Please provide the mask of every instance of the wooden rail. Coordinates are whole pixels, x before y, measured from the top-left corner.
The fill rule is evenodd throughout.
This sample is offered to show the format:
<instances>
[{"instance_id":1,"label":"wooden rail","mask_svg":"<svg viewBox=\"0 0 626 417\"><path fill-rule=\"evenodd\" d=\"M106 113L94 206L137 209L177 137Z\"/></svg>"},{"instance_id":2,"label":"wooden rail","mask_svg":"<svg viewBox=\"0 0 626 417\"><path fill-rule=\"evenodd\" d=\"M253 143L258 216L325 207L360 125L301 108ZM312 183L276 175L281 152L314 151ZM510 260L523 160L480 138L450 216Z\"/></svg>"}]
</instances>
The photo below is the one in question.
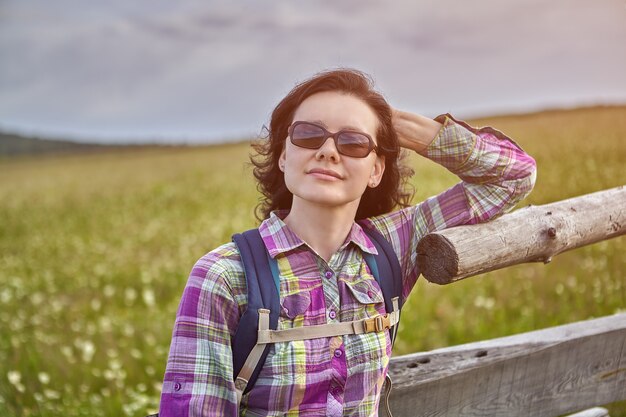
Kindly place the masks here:
<instances>
[{"instance_id":1,"label":"wooden rail","mask_svg":"<svg viewBox=\"0 0 626 417\"><path fill-rule=\"evenodd\" d=\"M394 382L390 400L393 417L482 417L495 416L518 417L552 417L626 399L626 313L614 315L501 338L483 341L392 358L389 371ZM594 408L579 416L606 416L606 409ZM381 407L380 416L386 415Z\"/></svg>"},{"instance_id":2,"label":"wooden rail","mask_svg":"<svg viewBox=\"0 0 626 417\"><path fill-rule=\"evenodd\" d=\"M418 244L418 261L422 272L426 279L436 284L445 284L489 271L525 262L549 262L553 256L562 252L610 238L626 234L626 186L614 188L541 206L528 206L483 224L459 226L428 234Z\"/></svg>"}]
</instances>

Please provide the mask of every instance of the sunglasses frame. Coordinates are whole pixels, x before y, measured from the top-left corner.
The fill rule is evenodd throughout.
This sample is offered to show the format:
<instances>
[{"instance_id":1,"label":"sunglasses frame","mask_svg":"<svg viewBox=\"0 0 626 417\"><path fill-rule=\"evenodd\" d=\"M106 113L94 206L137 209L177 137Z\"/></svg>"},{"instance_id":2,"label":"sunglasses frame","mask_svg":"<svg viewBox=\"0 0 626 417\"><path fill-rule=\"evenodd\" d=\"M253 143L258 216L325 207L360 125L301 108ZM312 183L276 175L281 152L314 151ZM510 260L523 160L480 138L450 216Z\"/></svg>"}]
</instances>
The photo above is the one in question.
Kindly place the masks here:
<instances>
[{"instance_id":1,"label":"sunglasses frame","mask_svg":"<svg viewBox=\"0 0 626 417\"><path fill-rule=\"evenodd\" d=\"M295 146L305 149L319 149L324 145L329 137L332 137L337 151L342 155L355 158L366 158L373 151L377 153L378 147L373 140L370 135L356 130L346 129L333 133L329 132L325 127L313 122L303 121L296 121L289 126L288 131L288 135L292 144ZM343 133L354 133L362 135L368 139L368 152L363 156L355 156L342 153L338 144L338 136ZM295 127L302 124L311 125L320 128L324 133L323 140L318 147L314 147L314 148L302 146L294 142L292 133Z\"/></svg>"}]
</instances>

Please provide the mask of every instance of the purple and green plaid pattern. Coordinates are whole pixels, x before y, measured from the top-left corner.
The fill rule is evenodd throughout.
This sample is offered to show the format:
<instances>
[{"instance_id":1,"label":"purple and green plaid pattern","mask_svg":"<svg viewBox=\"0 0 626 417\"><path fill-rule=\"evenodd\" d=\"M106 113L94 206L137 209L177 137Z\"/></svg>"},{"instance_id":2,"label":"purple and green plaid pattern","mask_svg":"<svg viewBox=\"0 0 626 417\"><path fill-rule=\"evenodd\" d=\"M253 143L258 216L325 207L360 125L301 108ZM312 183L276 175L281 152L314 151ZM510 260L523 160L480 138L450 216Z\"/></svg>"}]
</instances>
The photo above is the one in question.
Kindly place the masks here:
<instances>
[{"instance_id":1,"label":"purple and green plaid pattern","mask_svg":"<svg viewBox=\"0 0 626 417\"><path fill-rule=\"evenodd\" d=\"M535 161L507 137L491 128L474 129L448 115L436 119L444 124L437 137L422 154L458 175L463 180L448 190L417 205L367 220L393 244L403 269L403 295L409 295L420 273L416 257L416 244L425 234L452 226L482 222L493 218L509 210L532 190L536 174ZM228 243L204 255L193 267L183 294L176 319L164 381L160 409L160 417L191 416L237 415L236 395L233 380L231 341L246 303L246 285L237 249L233 243ZM274 344L254 387L242 400L239 415L247 416L375 416L391 353L388 332L307 340ZM260 225L261 235L271 256L277 259L280 275L280 329L362 319L385 312L382 293L363 258L363 252L375 253L375 249L358 224L354 224L344 243L327 263L289 229L282 220L287 212L275 212Z\"/></svg>"}]
</instances>

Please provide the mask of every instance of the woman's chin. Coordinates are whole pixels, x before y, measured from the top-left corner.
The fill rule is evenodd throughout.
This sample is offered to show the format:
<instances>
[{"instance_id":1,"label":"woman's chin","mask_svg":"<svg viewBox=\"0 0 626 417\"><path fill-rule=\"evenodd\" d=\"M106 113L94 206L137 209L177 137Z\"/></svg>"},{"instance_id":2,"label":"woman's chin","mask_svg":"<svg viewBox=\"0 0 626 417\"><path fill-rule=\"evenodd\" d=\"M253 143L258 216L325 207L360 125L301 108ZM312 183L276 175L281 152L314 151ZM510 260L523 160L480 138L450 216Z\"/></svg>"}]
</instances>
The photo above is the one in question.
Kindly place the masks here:
<instances>
[{"instance_id":1,"label":"woman's chin","mask_svg":"<svg viewBox=\"0 0 626 417\"><path fill-rule=\"evenodd\" d=\"M336 208L345 207L356 204L357 208L359 198L356 199L352 196L341 195L336 193L330 193L325 190L321 190L318 192L314 192L298 195L301 204L307 204L331 208Z\"/></svg>"}]
</instances>

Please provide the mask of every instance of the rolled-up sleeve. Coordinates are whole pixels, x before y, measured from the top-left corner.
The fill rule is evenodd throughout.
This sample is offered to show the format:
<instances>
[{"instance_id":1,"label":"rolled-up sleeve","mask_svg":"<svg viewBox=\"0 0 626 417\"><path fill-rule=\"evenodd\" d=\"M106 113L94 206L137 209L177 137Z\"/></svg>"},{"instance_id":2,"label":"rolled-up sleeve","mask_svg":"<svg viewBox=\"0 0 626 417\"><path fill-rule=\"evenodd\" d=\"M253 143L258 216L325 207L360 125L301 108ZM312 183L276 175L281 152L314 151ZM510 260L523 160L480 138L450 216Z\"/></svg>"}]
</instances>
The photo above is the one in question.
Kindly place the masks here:
<instances>
[{"instance_id":1,"label":"rolled-up sleeve","mask_svg":"<svg viewBox=\"0 0 626 417\"><path fill-rule=\"evenodd\" d=\"M425 227L428 232L461 224L474 224L489 220L509 211L532 190L536 177L536 164L533 158L522 150L513 140L492 127L474 128L464 122L455 120L451 115L447 114L435 118L443 125L437 137L423 153L424 156L441 165L460 177L462 181L444 193L434 198L430 205L439 205L441 214L438 218L426 219Z\"/></svg>"}]
</instances>

